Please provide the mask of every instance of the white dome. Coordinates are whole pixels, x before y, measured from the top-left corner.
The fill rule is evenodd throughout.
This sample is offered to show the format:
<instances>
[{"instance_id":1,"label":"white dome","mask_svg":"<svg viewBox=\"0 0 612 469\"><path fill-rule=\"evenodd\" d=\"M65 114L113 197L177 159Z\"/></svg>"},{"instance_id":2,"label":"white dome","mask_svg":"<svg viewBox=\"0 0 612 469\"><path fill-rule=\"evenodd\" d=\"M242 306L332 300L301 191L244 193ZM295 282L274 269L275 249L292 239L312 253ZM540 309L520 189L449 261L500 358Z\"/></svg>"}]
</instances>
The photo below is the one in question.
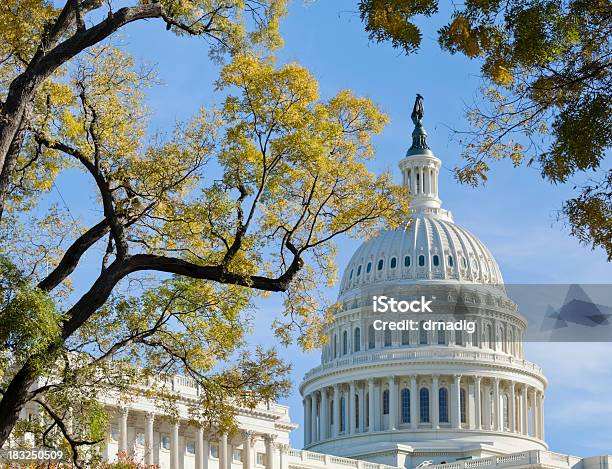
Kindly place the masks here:
<instances>
[{"instance_id":1,"label":"white dome","mask_svg":"<svg viewBox=\"0 0 612 469\"><path fill-rule=\"evenodd\" d=\"M353 255L342 277L340 299L350 297L352 291L371 285L389 282L398 282L407 283L431 280L453 281L492 285L504 285L499 267L488 249L475 235L454 223L448 212L437 213L432 209L431 213L420 211L416 213L407 229L402 228L383 232L378 236L362 244Z\"/></svg>"}]
</instances>

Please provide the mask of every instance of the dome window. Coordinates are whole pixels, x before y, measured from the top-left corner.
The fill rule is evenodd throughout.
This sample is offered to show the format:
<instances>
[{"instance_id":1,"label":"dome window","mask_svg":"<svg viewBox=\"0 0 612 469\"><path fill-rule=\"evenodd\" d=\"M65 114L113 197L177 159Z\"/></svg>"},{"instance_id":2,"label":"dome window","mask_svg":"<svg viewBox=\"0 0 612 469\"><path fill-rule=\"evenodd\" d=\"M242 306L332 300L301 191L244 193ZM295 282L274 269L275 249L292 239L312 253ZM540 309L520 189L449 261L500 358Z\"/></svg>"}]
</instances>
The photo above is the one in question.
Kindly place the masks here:
<instances>
[{"instance_id":1,"label":"dome window","mask_svg":"<svg viewBox=\"0 0 612 469\"><path fill-rule=\"evenodd\" d=\"M355 275L360 276L361 272L361 270L362 266L360 264L357 269L357 274Z\"/></svg>"},{"instance_id":2,"label":"dome window","mask_svg":"<svg viewBox=\"0 0 612 469\"><path fill-rule=\"evenodd\" d=\"M349 280L352 280L353 274L353 270L350 271Z\"/></svg>"},{"instance_id":3,"label":"dome window","mask_svg":"<svg viewBox=\"0 0 612 469\"><path fill-rule=\"evenodd\" d=\"M423 267L425 264L425 257L424 255L420 255L418 259L418 262L419 266Z\"/></svg>"},{"instance_id":4,"label":"dome window","mask_svg":"<svg viewBox=\"0 0 612 469\"><path fill-rule=\"evenodd\" d=\"M377 266L377 270L380 271L383 269L384 262L383 259L380 259L378 262Z\"/></svg>"},{"instance_id":5,"label":"dome window","mask_svg":"<svg viewBox=\"0 0 612 469\"><path fill-rule=\"evenodd\" d=\"M467 268L467 262L465 258L463 256L462 259L462 264L463 268Z\"/></svg>"},{"instance_id":6,"label":"dome window","mask_svg":"<svg viewBox=\"0 0 612 469\"><path fill-rule=\"evenodd\" d=\"M454 263L453 258L450 254L448 257L448 263L450 267L453 267Z\"/></svg>"},{"instance_id":7,"label":"dome window","mask_svg":"<svg viewBox=\"0 0 612 469\"><path fill-rule=\"evenodd\" d=\"M366 273L370 273L371 271L372 263L370 262L368 262L366 269Z\"/></svg>"},{"instance_id":8,"label":"dome window","mask_svg":"<svg viewBox=\"0 0 612 469\"><path fill-rule=\"evenodd\" d=\"M395 257L393 257L390 262L390 267L393 269L395 269L397 265L397 258Z\"/></svg>"},{"instance_id":9,"label":"dome window","mask_svg":"<svg viewBox=\"0 0 612 469\"><path fill-rule=\"evenodd\" d=\"M439 257L438 255L434 255L433 258L433 265L437 267L437 265L438 267L440 263L439 261Z\"/></svg>"},{"instance_id":10,"label":"dome window","mask_svg":"<svg viewBox=\"0 0 612 469\"><path fill-rule=\"evenodd\" d=\"M406 267L410 267L411 263L411 257L409 256L405 256L404 259L404 266Z\"/></svg>"}]
</instances>

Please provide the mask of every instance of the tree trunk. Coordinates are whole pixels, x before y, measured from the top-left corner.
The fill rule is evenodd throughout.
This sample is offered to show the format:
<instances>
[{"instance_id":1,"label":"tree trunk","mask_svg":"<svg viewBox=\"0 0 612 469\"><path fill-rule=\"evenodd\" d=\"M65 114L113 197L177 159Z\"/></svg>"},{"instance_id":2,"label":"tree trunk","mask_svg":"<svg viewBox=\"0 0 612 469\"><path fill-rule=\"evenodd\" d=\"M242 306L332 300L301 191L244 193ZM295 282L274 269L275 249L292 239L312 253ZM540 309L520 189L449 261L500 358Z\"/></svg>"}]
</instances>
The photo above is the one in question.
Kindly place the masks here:
<instances>
[{"instance_id":1,"label":"tree trunk","mask_svg":"<svg viewBox=\"0 0 612 469\"><path fill-rule=\"evenodd\" d=\"M29 362L21 368L11 381L10 385L6 389L4 394L0 402L0 448L4 445L19 417L20 412L30 398L30 388L36 379L35 367Z\"/></svg>"}]
</instances>

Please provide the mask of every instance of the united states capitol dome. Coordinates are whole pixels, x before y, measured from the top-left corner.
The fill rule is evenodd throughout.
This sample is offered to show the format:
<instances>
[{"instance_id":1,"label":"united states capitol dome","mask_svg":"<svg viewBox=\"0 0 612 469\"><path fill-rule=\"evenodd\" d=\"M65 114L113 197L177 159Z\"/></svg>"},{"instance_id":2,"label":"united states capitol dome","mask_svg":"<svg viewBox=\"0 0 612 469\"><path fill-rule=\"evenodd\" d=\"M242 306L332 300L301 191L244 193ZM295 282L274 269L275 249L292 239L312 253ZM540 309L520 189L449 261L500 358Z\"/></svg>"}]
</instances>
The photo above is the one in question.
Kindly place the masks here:
<instances>
[{"instance_id":1,"label":"united states capitol dome","mask_svg":"<svg viewBox=\"0 0 612 469\"><path fill-rule=\"evenodd\" d=\"M403 184L409 188L412 199L412 213L410 226L382 232L376 237L365 242L356 250L343 274L340 289L340 300L349 299L365 287L388 283L401 284L420 283L426 281L458 282L502 286L503 280L499 267L487 247L473 233L454 223L451 212L442 208L438 194L438 178L441 162L427 145L427 134L419 119L414 119L416 124L412 136L413 142L405 157L399 164L403 178Z\"/></svg>"}]
</instances>

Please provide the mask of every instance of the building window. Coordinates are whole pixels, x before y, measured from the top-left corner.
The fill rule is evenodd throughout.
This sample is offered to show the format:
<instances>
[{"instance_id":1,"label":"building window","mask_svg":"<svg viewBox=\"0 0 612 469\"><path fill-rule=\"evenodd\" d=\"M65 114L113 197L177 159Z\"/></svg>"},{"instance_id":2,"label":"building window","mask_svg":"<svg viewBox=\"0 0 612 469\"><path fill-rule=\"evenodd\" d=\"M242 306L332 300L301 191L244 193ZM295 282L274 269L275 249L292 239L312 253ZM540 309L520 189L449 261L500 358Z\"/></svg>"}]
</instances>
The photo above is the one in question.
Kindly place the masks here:
<instances>
[{"instance_id":1,"label":"building window","mask_svg":"<svg viewBox=\"0 0 612 469\"><path fill-rule=\"evenodd\" d=\"M425 321L421 321L419 329L419 343L422 345L427 345L428 343L427 331L424 326L425 325Z\"/></svg>"},{"instance_id":2,"label":"building window","mask_svg":"<svg viewBox=\"0 0 612 469\"><path fill-rule=\"evenodd\" d=\"M234 449L232 455L233 453L233 461L236 462L242 462L242 450L240 449Z\"/></svg>"},{"instance_id":3,"label":"building window","mask_svg":"<svg viewBox=\"0 0 612 469\"><path fill-rule=\"evenodd\" d=\"M360 264L357 269L357 276L360 276L362 267Z\"/></svg>"},{"instance_id":4,"label":"building window","mask_svg":"<svg viewBox=\"0 0 612 469\"><path fill-rule=\"evenodd\" d=\"M375 347L375 334L376 332L373 325L370 325L368 329L368 348L370 349L374 349Z\"/></svg>"},{"instance_id":5,"label":"building window","mask_svg":"<svg viewBox=\"0 0 612 469\"><path fill-rule=\"evenodd\" d=\"M346 411L345 406L346 402L344 397L341 397L340 402L340 432L345 432L346 415Z\"/></svg>"},{"instance_id":6,"label":"building window","mask_svg":"<svg viewBox=\"0 0 612 469\"><path fill-rule=\"evenodd\" d=\"M386 347L390 347L392 344L392 335L391 330L387 329L386 329L384 333L384 346Z\"/></svg>"},{"instance_id":7,"label":"building window","mask_svg":"<svg viewBox=\"0 0 612 469\"><path fill-rule=\"evenodd\" d=\"M161 438L161 448L165 450L170 450L170 437L166 435L163 435Z\"/></svg>"},{"instance_id":8,"label":"building window","mask_svg":"<svg viewBox=\"0 0 612 469\"><path fill-rule=\"evenodd\" d=\"M111 427L111 432L110 437L111 435L111 441L116 442L119 440L119 432L117 427Z\"/></svg>"},{"instance_id":9,"label":"building window","mask_svg":"<svg viewBox=\"0 0 612 469\"><path fill-rule=\"evenodd\" d=\"M383 391L383 395L382 400L383 398L383 415L388 415L389 413L389 391L388 389Z\"/></svg>"},{"instance_id":10,"label":"building window","mask_svg":"<svg viewBox=\"0 0 612 469\"><path fill-rule=\"evenodd\" d=\"M393 269L395 269L397 265L397 261L396 257L393 257L390 262L390 267Z\"/></svg>"},{"instance_id":11,"label":"building window","mask_svg":"<svg viewBox=\"0 0 612 469\"><path fill-rule=\"evenodd\" d=\"M453 258L450 254L448 257L448 263L450 267L453 267L454 263Z\"/></svg>"},{"instance_id":12,"label":"building window","mask_svg":"<svg viewBox=\"0 0 612 469\"><path fill-rule=\"evenodd\" d=\"M354 341L353 348L355 352L359 352L360 350L360 344L361 340L360 335L360 329L358 326L354 331Z\"/></svg>"},{"instance_id":13,"label":"building window","mask_svg":"<svg viewBox=\"0 0 612 469\"><path fill-rule=\"evenodd\" d=\"M437 343L440 345L445 345L446 343L446 334L444 330L440 329L437 332Z\"/></svg>"},{"instance_id":14,"label":"building window","mask_svg":"<svg viewBox=\"0 0 612 469\"><path fill-rule=\"evenodd\" d=\"M351 280L353 276L353 270L350 271L349 280Z\"/></svg>"},{"instance_id":15,"label":"building window","mask_svg":"<svg viewBox=\"0 0 612 469\"><path fill-rule=\"evenodd\" d=\"M333 341L333 354L334 358L337 358L337 336L338 335L334 334Z\"/></svg>"},{"instance_id":16,"label":"building window","mask_svg":"<svg viewBox=\"0 0 612 469\"><path fill-rule=\"evenodd\" d=\"M455 331L455 344L460 346L463 345L463 331L458 329L458 330Z\"/></svg>"},{"instance_id":17,"label":"building window","mask_svg":"<svg viewBox=\"0 0 612 469\"><path fill-rule=\"evenodd\" d=\"M466 400L466 392L464 388L460 389L460 415L461 423L467 423Z\"/></svg>"},{"instance_id":18,"label":"building window","mask_svg":"<svg viewBox=\"0 0 612 469\"><path fill-rule=\"evenodd\" d=\"M377 270L380 271L383 269L384 263L383 259L380 259L378 262L377 266Z\"/></svg>"},{"instance_id":19,"label":"building window","mask_svg":"<svg viewBox=\"0 0 612 469\"><path fill-rule=\"evenodd\" d=\"M219 448L218 444L215 443L210 445L210 456L213 458L218 459L219 455Z\"/></svg>"},{"instance_id":20,"label":"building window","mask_svg":"<svg viewBox=\"0 0 612 469\"><path fill-rule=\"evenodd\" d=\"M329 404L330 410L329 408L330 421L330 425L333 425L334 423L334 403L333 399L331 399Z\"/></svg>"},{"instance_id":21,"label":"building window","mask_svg":"<svg viewBox=\"0 0 612 469\"><path fill-rule=\"evenodd\" d=\"M480 342L479 335L479 328L478 323L476 323L474 332L472 335L472 345L476 347L478 347Z\"/></svg>"},{"instance_id":22,"label":"building window","mask_svg":"<svg viewBox=\"0 0 612 469\"><path fill-rule=\"evenodd\" d=\"M360 404L359 400L358 395L356 395L354 396L355 408L355 428L359 428L359 420Z\"/></svg>"},{"instance_id":23,"label":"building window","mask_svg":"<svg viewBox=\"0 0 612 469\"><path fill-rule=\"evenodd\" d=\"M429 390L426 388L421 388L419 395L420 400L419 404L420 414L420 423L430 423L429 400Z\"/></svg>"},{"instance_id":24,"label":"building window","mask_svg":"<svg viewBox=\"0 0 612 469\"><path fill-rule=\"evenodd\" d=\"M256 455L256 462L257 466L266 466L265 455L265 453L257 452Z\"/></svg>"},{"instance_id":25,"label":"building window","mask_svg":"<svg viewBox=\"0 0 612 469\"><path fill-rule=\"evenodd\" d=\"M438 255L434 255L433 258L433 265L437 267L437 265L438 267L440 263L439 261L439 257Z\"/></svg>"},{"instance_id":26,"label":"building window","mask_svg":"<svg viewBox=\"0 0 612 469\"><path fill-rule=\"evenodd\" d=\"M366 273L370 273L371 271L372 263L370 262L368 262L366 270Z\"/></svg>"},{"instance_id":27,"label":"building window","mask_svg":"<svg viewBox=\"0 0 612 469\"><path fill-rule=\"evenodd\" d=\"M411 259L410 256L405 256L404 259L404 266L406 267L410 267L411 263Z\"/></svg>"},{"instance_id":28,"label":"building window","mask_svg":"<svg viewBox=\"0 0 612 469\"><path fill-rule=\"evenodd\" d=\"M366 393L365 396L365 424L368 428L370 424L369 419L369 393Z\"/></svg>"},{"instance_id":29,"label":"building window","mask_svg":"<svg viewBox=\"0 0 612 469\"><path fill-rule=\"evenodd\" d=\"M401 423L410 423L410 389L404 388L401 392Z\"/></svg>"},{"instance_id":30,"label":"building window","mask_svg":"<svg viewBox=\"0 0 612 469\"><path fill-rule=\"evenodd\" d=\"M145 442L145 437L144 433L140 432L137 432L135 437L135 441L136 445L140 446L144 446Z\"/></svg>"},{"instance_id":31,"label":"building window","mask_svg":"<svg viewBox=\"0 0 612 469\"><path fill-rule=\"evenodd\" d=\"M401 334L401 344L404 345L409 345L410 343L410 331L408 330L403 330Z\"/></svg>"},{"instance_id":32,"label":"building window","mask_svg":"<svg viewBox=\"0 0 612 469\"><path fill-rule=\"evenodd\" d=\"M185 445L185 448L186 454L191 455L195 455L195 441L187 441Z\"/></svg>"},{"instance_id":33,"label":"building window","mask_svg":"<svg viewBox=\"0 0 612 469\"><path fill-rule=\"evenodd\" d=\"M343 355L346 355L348 352L348 333L345 329L345 331L343 331L343 336L342 351Z\"/></svg>"},{"instance_id":34,"label":"building window","mask_svg":"<svg viewBox=\"0 0 612 469\"><path fill-rule=\"evenodd\" d=\"M487 336L488 344L489 348L493 349L494 347L494 339L492 326L489 323L487 326Z\"/></svg>"},{"instance_id":35,"label":"building window","mask_svg":"<svg viewBox=\"0 0 612 469\"><path fill-rule=\"evenodd\" d=\"M449 423L448 402L448 390L443 387L438 390L439 398L439 421L442 423Z\"/></svg>"},{"instance_id":36,"label":"building window","mask_svg":"<svg viewBox=\"0 0 612 469\"><path fill-rule=\"evenodd\" d=\"M463 268L467 268L467 263L465 258L463 256L461 259Z\"/></svg>"},{"instance_id":37,"label":"building window","mask_svg":"<svg viewBox=\"0 0 612 469\"><path fill-rule=\"evenodd\" d=\"M419 266L423 267L425 264L425 256L423 255L419 255L418 262Z\"/></svg>"}]
</instances>

